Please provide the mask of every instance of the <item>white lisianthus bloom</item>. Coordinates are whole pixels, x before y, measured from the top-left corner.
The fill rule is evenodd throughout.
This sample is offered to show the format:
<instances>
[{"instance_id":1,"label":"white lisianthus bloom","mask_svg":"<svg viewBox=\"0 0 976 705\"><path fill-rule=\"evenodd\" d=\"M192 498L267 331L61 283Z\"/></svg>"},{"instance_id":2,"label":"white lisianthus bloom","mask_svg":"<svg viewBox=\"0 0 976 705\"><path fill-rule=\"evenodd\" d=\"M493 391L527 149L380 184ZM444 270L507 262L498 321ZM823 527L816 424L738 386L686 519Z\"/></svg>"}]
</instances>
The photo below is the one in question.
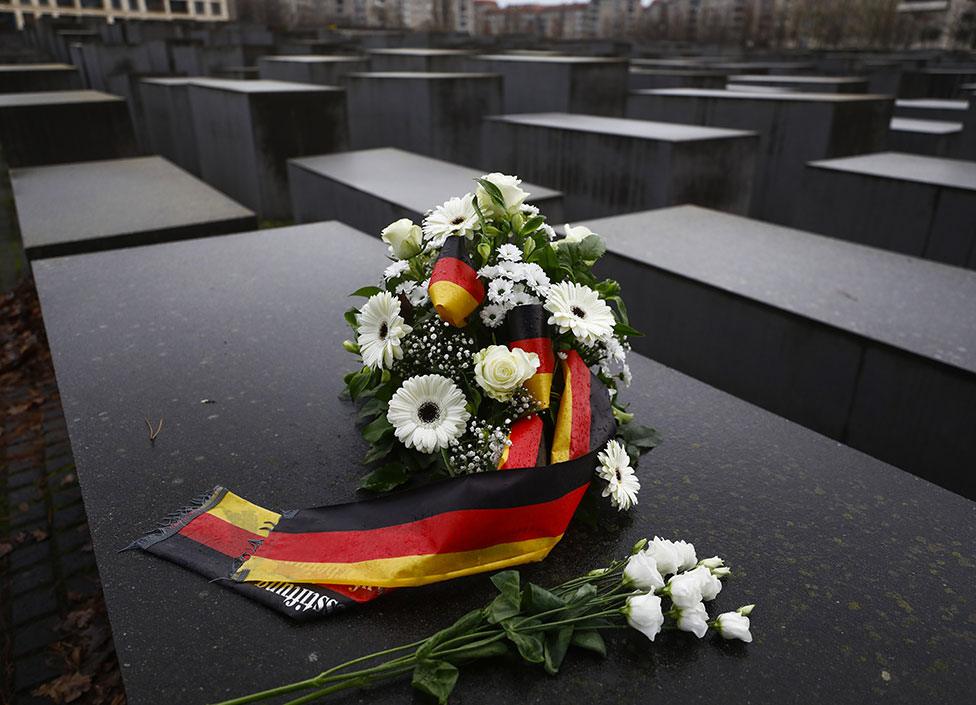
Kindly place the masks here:
<instances>
[{"instance_id":1,"label":"white lisianthus bloom","mask_svg":"<svg viewBox=\"0 0 976 705\"><path fill-rule=\"evenodd\" d=\"M727 612L718 616L715 621L715 627L724 639L738 639L744 642L748 643L752 641L752 636L750 630L750 618L741 613L742 608L738 611Z\"/></svg>"},{"instance_id":2,"label":"white lisianthus bloom","mask_svg":"<svg viewBox=\"0 0 976 705\"><path fill-rule=\"evenodd\" d=\"M423 234L431 245L438 248L442 247L448 236L457 236L470 237L479 222L473 203L473 196L469 193L462 197L453 197L429 213L423 223Z\"/></svg>"},{"instance_id":3,"label":"white lisianthus bloom","mask_svg":"<svg viewBox=\"0 0 976 705\"><path fill-rule=\"evenodd\" d=\"M705 607L700 601L698 603L689 607L678 608L679 614L677 622L678 628L683 631L694 633L698 638L702 638L706 633L708 629L708 615Z\"/></svg>"},{"instance_id":4,"label":"white lisianthus bloom","mask_svg":"<svg viewBox=\"0 0 976 705\"><path fill-rule=\"evenodd\" d=\"M693 575L698 579L703 601L713 601L721 591L722 587L721 580L713 575L710 569L704 565L700 565L686 574Z\"/></svg>"},{"instance_id":5,"label":"white lisianthus bloom","mask_svg":"<svg viewBox=\"0 0 976 705\"><path fill-rule=\"evenodd\" d=\"M462 392L452 380L439 375L425 375L408 378L395 393L389 403L387 418L394 428L395 436L406 446L428 454L447 447L451 441L462 435L470 415L465 407L466 400Z\"/></svg>"},{"instance_id":6,"label":"white lisianthus bloom","mask_svg":"<svg viewBox=\"0 0 976 705\"><path fill-rule=\"evenodd\" d=\"M381 231L381 238L389 247L390 255L400 260L408 259L421 252L423 241L423 236L421 228L408 219L404 218L392 223Z\"/></svg>"},{"instance_id":7,"label":"white lisianthus bloom","mask_svg":"<svg viewBox=\"0 0 976 705\"><path fill-rule=\"evenodd\" d=\"M661 607L661 599L650 591L649 593L628 598L625 606L622 610L626 616L628 624L642 633L653 642L663 625L664 617Z\"/></svg>"},{"instance_id":8,"label":"white lisianthus bloom","mask_svg":"<svg viewBox=\"0 0 976 705\"><path fill-rule=\"evenodd\" d=\"M665 584L653 558L643 551L639 551L629 558L623 573L623 580L625 585L632 585L640 590L651 591L665 586Z\"/></svg>"},{"instance_id":9,"label":"white lisianthus bloom","mask_svg":"<svg viewBox=\"0 0 976 705\"><path fill-rule=\"evenodd\" d=\"M645 549L650 556L654 558L657 566L662 575L666 576L677 572L679 562L679 558L673 542L655 536Z\"/></svg>"},{"instance_id":10,"label":"white lisianthus bloom","mask_svg":"<svg viewBox=\"0 0 976 705\"><path fill-rule=\"evenodd\" d=\"M558 249L561 244L569 244L581 242L594 233L585 226L573 226L568 223L564 225L565 238L553 241L553 247Z\"/></svg>"},{"instance_id":11,"label":"white lisianthus bloom","mask_svg":"<svg viewBox=\"0 0 976 705\"><path fill-rule=\"evenodd\" d=\"M511 215L519 211L529 194L520 188L521 180L515 176L494 172L481 177L499 188L504 204L504 212L499 208L485 189L479 184L476 193L478 203L482 210L486 210L501 215Z\"/></svg>"},{"instance_id":12,"label":"white lisianthus bloom","mask_svg":"<svg viewBox=\"0 0 976 705\"><path fill-rule=\"evenodd\" d=\"M668 581L667 590L675 606L680 609L691 608L696 604L702 602L702 594L699 576L689 572L679 574L674 576Z\"/></svg>"},{"instance_id":13,"label":"white lisianthus bloom","mask_svg":"<svg viewBox=\"0 0 976 705\"><path fill-rule=\"evenodd\" d=\"M698 562L694 545L682 540L672 542L678 555L678 562L677 571L683 571L688 570L696 566Z\"/></svg>"},{"instance_id":14,"label":"white lisianthus bloom","mask_svg":"<svg viewBox=\"0 0 976 705\"><path fill-rule=\"evenodd\" d=\"M356 314L357 324L357 343L365 365L373 369L390 369L395 359L402 359L401 340L412 331L412 327L406 324L400 315L400 301L388 292L381 292L369 298L360 311Z\"/></svg>"},{"instance_id":15,"label":"white lisianthus bloom","mask_svg":"<svg viewBox=\"0 0 976 705\"><path fill-rule=\"evenodd\" d=\"M630 465L630 459L623 444L615 440L610 440L604 450L599 453L597 457L600 464L596 471L598 476L605 480L607 484L603 491L602 496L611 498L611 504L619 510L628 510L638 503L637 496L640 489L640 483L633 469Z\"/></svg>"},{"instance_id":16,"label":"white lisianthus bloom","mask_svg":"<svg viewBox=\"0 0 976 705\"><path fill-rule=\"evenodd\" d=\"M551 314L547 323L556 325L561 333L570 332L585 345L593 345L612 334L614 325L614 317L609 305L599 297L598 293L589 287L571 282L561 282L550 287L544 306Z\"/></svg>"},{"instance_id":17,"label":"white lisianthus bloom","mask_svg":"<svg viewBox=\"0 0 976 705\"><path fill-rule=\"evenodd\" d=\"M476 382L488 396L499 401L507 401L528 380L534 376L540 364L539 355L516 348L512 350L503 345L491 345L477 352L473 357L474 369Z\"/></svg>"}]
</instances>

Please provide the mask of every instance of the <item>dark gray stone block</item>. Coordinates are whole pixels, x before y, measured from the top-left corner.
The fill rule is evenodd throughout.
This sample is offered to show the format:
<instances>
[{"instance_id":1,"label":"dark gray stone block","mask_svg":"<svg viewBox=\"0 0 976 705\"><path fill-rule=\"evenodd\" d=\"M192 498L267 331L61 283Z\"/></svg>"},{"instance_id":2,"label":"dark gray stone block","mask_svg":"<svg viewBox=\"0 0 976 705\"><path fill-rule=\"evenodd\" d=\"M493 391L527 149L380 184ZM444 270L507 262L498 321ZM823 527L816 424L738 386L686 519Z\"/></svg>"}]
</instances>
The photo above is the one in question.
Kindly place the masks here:
<instances>
[{"instance_id":1,"label":"dark gray stone block","mask_svg":"<svg viewBox=\"0 0 976 705\"><path fill-rule=\"evenodd\" d=\"M672 88L681 87L708 88L723 89L726 84L727 74L723 72L703 70L673 69L656 68L630 67L628 77L628 87L633 90L642 89Z\"/></svg>"},{"instance_id":2,"label":"dark gray stone block","mask_svg":"<svg viewBox=\"0 0 976 705\"><path fill-rule=\"evenodd\" d=\"M958 155L957 148L962 138L963 124L959 122L896 117L891 119L886 148L891 151L943 157L951 157Z\"/></svg>"},{"instance_id":3,"label":"dark gray stone block","mask_svg":"<svg viewBox=\"0 0 976 705\"><path fill-rule=\"evenodd\" d=\"M0 138L6 163L11 167L28 166L136 156L139 152L126 102L121 98L96 91L79 90L4 94L0 95Z\"/></svg>"},{"instance_id":4,"label":"dark gray stone block","mask_svg":"<svg viewBox=\"0 0 976 705\"><path fill-rule=\"evenodd\" d=\"M802 180L805 164L809 161L880 151L884 148L893 101L890 97L871 95L800 93L773 94L691 89L666 89L653 91L636 91L631 94L627 115L635 118L720 127L756 130L760 136L757 171L750 214L755 217L787 225L791 224L803 193L796 187Z\"/></svg>"},{"instance_id":5,"label":"dark gray stone block","mask_svg":"<svg viewBox=\"0 0 976 705\"><path fill-rule=\"evenodd\" d=\"M351 72L362 72L368 70L368 59L363 56L339 55L290 55L288 56L264 56L259 59L260 78L264 79L296 82L332 86L340 85L342 77Z\"/></svg>"},{"instance_id":6,"label":"dark gray stone block","mask_svg":"<svg viewBox=\"0 0 976 705\"><path fill-rule=\"evenodd\" d=\"M393 221L404 217L420 224L426 211L441 204L449 198L472 192L477 188L474 180L485 174L486 170L446 162L391 148L377 149L299 158L289 161L289 181L294 219L298 222L338 220L361 231L375 235ZM523 183L522 188L531 194L529 202L539 207L551 223L562 224L562 193L533 184Z\"/></svg>"},{"instance_id":7,"label":"dark gray stone block","mask_svg":"<svg viewBox=\"0 0 976 705\"><path fill-rule=\"evenodd\" d=\"M11 181L23 244L28 258L34 259L242 231L257 226L253 213L160 157L131 158L18 169L11 171Z\"/></svg>"},{"instance_id":8,"label":"dark gray stone block","mask_svg":"<svg viewBox=\"0 0 976 705\"><path fill-rule=\"evenodd\" d=\"M976 462L976 436L964 430L976 413L976 273L761 222L692 207L682 207L593 221L585 224L606 239L611 255L602 265L602 274L618 279L631 298L646 304L630 307L632 323L649 335L633 340L637 350L729 392L971 498L976 496L976 478L969 470Z\"/></svg>"},{"instance_id":9,"label":"dark gray stone block","mask_svg":"<svg viewBox=\"0 0 976 705\"><path fill-rule=\"evenodd\" d=\"M728 76L728 83L743 86L766 88L779 88L794 92L831 93L868 93L868 81L865 77L842 76L771 75L757 74L736 74Z\"/></svg>"},{"instance_id":10,"label":"dark gray stone block","mask_svg":"<svg viewBox=\"0 0 976 705\"><path fill-rule=\"evenodd\" d=\"M280 219L290 217L290 207L287 183L287 159L298 156L339 151L348 148L348 132L344 89L287 82L202 79L189 84L190 105L203 180L255 211L262 219Z\"/></svg>"},{"instance_id":11,"label":"dark gray stone block","mask_svg":"<svg viewBox=\"0 0 976 705\"><path fill-rule=\"evenodd\" d=\"M491 599L493 589L484 575L393 593L351 615L298 627L264 608L157 557L116 550L193 495L218 483L268 507L314 506L356 499L357 460L365 450L350 404L339 400L342 373L355 365L338 343L349 334L342 317L350 292L377 275L386 264L382 242L335 224L310 225L37 262L35 273L127 695L130 705L212 702L310 676L347 659L425 636ZM682 692L682 702L700 705L810 700L841 705L965 702L970 695L969 672L976 650L964 623L948 628L946 615L965 615L976 599L970 564L976 561L974 503L634 354L634 385L622 394L640 420L660 428L666 439L637 469L644 487L630 522L596 533L577 521L543 564L524 566L525 579L550 585L615 556L628 554L635 539L650 533L694 540L700 555L721 554L738 576L710 607L712 614L755 601L754 644L748 647L666 633L652 646L635 633L614 635L606 661L571 650L558 679L505 659L466 666L454 696L464 704L613 702L642 704ZM361 694L373 705L400 704L411 697L406 679ZM142 416L165 417L166 427L152 446L145 437ZM732 679L735 688L702 687Z\"/></svg>"},{"instance_id":12,"label":"dark gray stone block","mask_svg":"<svg viewBox=\"0 0 976 705\"><path fill-rule=\"evenodd\" d=\"M955 122L961 122L965 119L969 106L969 100L923 99L899 99L895 101L894 117Z\"/></svg>"},{"instance_id":13,"label":"dark gray stone block","mask_svg":"<svg viewBox=\"0 0 976 705\"><path fill-rule=\"evenodd\" d=\"M959 94L961 86L976 80L976 68L932 68L904 71L900 82L898 96L904 98L940 98L949 99L956 98Z\"/></svg>"},{"instance_id":14,"label":"dark gray stone block","mask_svg":"<svg viewBox=\"0 0 976 705\"><path fill-rule=\"evenodd\" d=\"M457 163L481 163L482 116L500 112L502 103L502 80L500 76L482 73L369 72L348 74L343 80L348 92L349 117L352 148L359 149L390 146Z\"/></svg>"},{"instance_id":15,"label":"dark gray stone block","mask_svg":"<svg viewBox=\"0 0 976 705\"><path fill-rule=\"evenodd\" d=\"M976 268L976 163L889 152L808 163L803 187L804 199L798 215L797 227L846 240L963 267Z\"/></svg>"},{"instance_id":16,"label":"dark gray stone block","mask_svg":"<svg viewBox=\"0 0 976 705\"><path fill-rule=\"evenodd\" d=\"M565 215L570 221L684 203L694 203L745 214L750 202L758 138L753 132L560 113L495 116L486 119L484 153L491 154L495 168L560 189L565 195Z\"/></svg>"},{"instance_id":17,"label":"dark gray stone block","mask_svg":"<svg viewBox=\"0 0 976 705\"><path fill-rule=\"evenodd\" d=\"M620 116L624 113L628 88L628 63L626 59L576 56L535 56L494 54L478 56L476 61L484 71L502 75L504 87L503 113L564 112Z\"/></svg>"},{"instance_id":18,"label":"dark gray stone block","mask_svg":"<svg viewBox=\"0 0 976 705\"><path fill-rule=\"evenodd\" d=\"M483 67L472 67L473 52L458 49L418 48L383 48L368 50L370 70L376 72L462 72L474 70L483 71Z\"/></svg>"},{"instance_id":19,"label":"dark gray stone block","mask_svg":"<svg viewBox=\"0 0 976 705\"><path fill-rule=\"evenodd\" d=\"M704 63L710 68L727 71L738 74L782 74L789 75L810 73L816 69L816 65L811 62L773 61L745 61L727 62L721 61L715 62L709 61Z\"/></svg>"},{"instance_id":20,"label":"dark gray stone block","mask_svg":"<svg viewBox=\"0 0 976 705\"><path fill-rule=\"evenodd\" d=\"M74 66L68 64L52 63L35 63L33 64L6 64L0 65L0 93L10 93L73 90L82 88L79 72Z\"/></svg>"},{"instance_id":21,"label":"dark gray stone block","mask_svg":"<svg viewBox=\"0 0 976 705\"><path fill-rule=\"evenodd\" d=\"M165 157L182 168L197 176L201 175L197 143L189 100L189 85L194 78L152 78L141 80L139 88L143 109L147 140L150 150Z\"/></svg>"}]
</instances>

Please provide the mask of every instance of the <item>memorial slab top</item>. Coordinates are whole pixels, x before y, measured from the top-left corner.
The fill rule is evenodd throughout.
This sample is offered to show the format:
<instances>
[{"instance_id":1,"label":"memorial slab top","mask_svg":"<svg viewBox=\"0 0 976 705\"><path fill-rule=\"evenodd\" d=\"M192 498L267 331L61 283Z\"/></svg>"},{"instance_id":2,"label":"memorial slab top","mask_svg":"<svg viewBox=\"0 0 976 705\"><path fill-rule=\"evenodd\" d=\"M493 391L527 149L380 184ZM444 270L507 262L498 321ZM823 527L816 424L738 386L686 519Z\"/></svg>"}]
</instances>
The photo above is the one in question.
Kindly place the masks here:
<instances>
[{"instance_id":1,"label":"memorial slab top","mask_svg":"<svg viewBox=\"0 0 976 705\"><path fill-rule=\"evenodd\" d=\"M626 58L561 55L529 55L507 54L484 54L474 57L481 60L492 61L502 61L522 63L551 63L574 64L596 64L607 65L629 63Z\"/></svg>"},{"instance_id":2,"label":"memorial slab top","mask_svg":"<svg viewBox=\"0 0 976 705\"><path fill-rule=\"evenodd\" d=\"M289 93L341 91L345 89L337 87L295 82L280 81L267 79L254 80L236 79L194 79L191 85L210 89L251 94L270 93Z\"/></svg>"},{"instance_id":3,"label":"memorial slab top","mask_svg":"<svg viewBox=\"0 0 976 705\"><path fill-rule=\"evenodd\" d=\"M635 74L685 77L713 77L717 78L729 76L727 72L707 70L708 69L693 69L667 68L661 67L655 68L644 66L631 66L628 71Z\"/></svg>"},{"instance_id":4,"label":"memorial slab top","mask_svg":"<svg viewBox=\"0 0 976 705\"><path fill-rule=\"evenodd\" d=\"M758 133L747 131L621 118L616 118L567 113L526 113L505 115L488 116L484 119L507 123L591 133L596 133L667 142L679 142L752 136Z\"/></svg>"},{"instance_id":5,"label":"memorial slab top","mask_svg":"<svg viewBox=\"0 0 976 705\"><path fill-rule=\"evenodd\" d=\"M35 63L31 64L0 64L0 73L11 73L30 72L34 71L38 72L51 71L74 71L77 69L73 65L61 63Z\"/></svg>"},{"instance_id":6,"label":"memorial slab top","mask_svg":"<svg viewBox=\"0 0 976 705\"><path fill-rule=\"evenodd\" d=\"M169 86L176 85L186 85L207 79L203 77L158 77L154 78L144 78L139 81L142 83L147 83L159 85L165 85Z\"/></svg>"},{"instance_id":7,"label":"memorial slab top","mask_svg":"<svg viewBox=\"0 0 976 705\"><path fill-rule=\"evenodd\" d=\"M896 107L904 107L928 109L943 110L954 110L965 111L969 109L969 101L965 100L931 99L897 99L895 102Z\"/></svg>"},{"instance_id":8,"label":"memorial slab top","mask_svg":"<svg viewBox=\"0 0 976 705\"><path fill-rule=\"evenodd\" d=\"M424 637L491 599L493 590L484 575L392 593L356 612L299 626L199 576L147 554L116 551L165 514L218 483L270 508L310 506L353 500L365 444L354 426L355 407L339 399L342 371L354 369L354 359L342 349L349 292L377 276L388 262L382 242L333 222L46 260L34 265L37 285L128 700L133 705L198 705L307 677L343 660ZM570 578L612 556L628 554L635 540L649 533L694 541L701 556L719 554L730 561L735 579L709 608L713 614L755 602L752 646L666 633L652 646L637 633L609 634L611 657L602 661L572 650L558 679L513 662L488 661L463 669L457 699L476 705L503 702L612 702L635 705L680 694L683 703L732 705L805 699L836 704L963 702L969 697L976 646L965 618L976 599L971 567L976 560L976 504L637 355L630 356L635 383L623 396L640 419L661 429L666 441L640 464L641 502L624 521L608 510L599 533L576 521L545 563L524 567L525 578L546 585ZM401 681L373 689L362 697L377 705L405 702L410 684ZM146 438L145 415L166 421L154 444ZM735 688L701 687L734 680Z\"/></svg>"},{"instance_id":9,"label":"memorial slab top","mask_svg":"<svg viewBox=\"0 0 976 705\"><path fill-rule=\"evenodd\" d=\"M964 125L960 122L895 117L890 120L890 130L940 135L952 134L961 132Z\"/></svg>"},{"instance_id":10,"label":"memorial slab top","mask_svg":"<svg viewBox=\"0 0 976 705\"><path fill-rule=\"evenodd\" d=\"M976 272L694 206L680 206L586 222L587 226L604 237L611 251L647 265L707 283L714 287L975 373L976 355Z\"/></svg>"},{"instance_id":11,"label":"memorial slab top","mask_svg":"<svg viewBox=\"0 0 976 705\"><path fill-rule=\"evenodd\" d=\"M416 212L423 213L450 198L474 191L476 184L474 180L485 174L484 170L450 163L393 148L380 148L292 159L288 162L308 171L322 175L363 192L374 194ZM530 193L529 203L560 196L560 192L523 181L521 188Z\"/></svg>"},{"instance_id":12,"label":"memorial slab top","mask_svg":"<svg viewBox=\"0 0 976 705\"><path fill-rule=\"evenodd\" d=\"M867 101L891 101L892 97L879 94L792 92L762 93L754 93L713 89L681 88L667 88L663 89L641 89L632 91L633 94L727 99L734 100L813 102L836 103L843 103Z\"/></svg>"},{"instance_id":13,"label":"memorial slab top","mask_svg":"<svg viewBox=\"0 0 976 705\"><path fill-rule=\"evenodd\" d=\"M12 93L0 94L0 108L86 103L115 102L124 102L125 98L93 90L69 90L67 91L52 91L29 93Z\"/></svg>"},{"instance_id":14,"label":"memorial slab top","mask_svg":"<svg viewBox=\"0 0 976 705\"><path fill-rule=\"evenodd\" d=\"M251 211L160 157L153 156L15 169L11 171L11 182L25 248L41 248L140 232L165 230L183 226L249 218L255 216Z\"/></svg>"},{"instance_id":15,"label":"memorial slab top","mask_svg":"<svg viewBox=\"0 0 976 705\"><path fill-rule=\"evenodd\" d=\"M843 158L809 162L807 166L898 180L924 183L932 185L961 189L976 192L976 162L950 159L895 152L884 152Z\"/></svg>"},{"instance_id":16,"label":"memorial slab top","mask_svg":"<svg viewBox=\"0 0 976 705\"><path fill-rule=\"evenodd\" d=\"M866 77L852 76L821 76L795 75L767 75L739 74L729 76L729 81L742 82L771 83L788 83L829 84L860 83L865 81Z\"/></svg>"},{"instance_id":17,"label":"memorial slab top","mask_svg":"<svg viewBox=\"0 0 976 705\"><path fill-rule=\"evenodd\" d=\"M475 53L471 50L438 48L379 48L367 50L369 54L400 56L419 56L423 57L430 56L466 56Z\"/></svg>"},{"instance_id":18,"label":"memorial slab top","mask_svg":"<svg viewBox=\"0 0 976 705\"><path fill-rule=\"evenodd\" d=\"M361 78L390 79L421 80L463 80L476 78L497 77L498 74L483 72L427 72L405 71L384 71L380 72L355 72L347 74L346 77Z\"/></svg>"},{"instance_id":19,"label":"memorial slab top","mask_svg":"<svg viewBox=\"0 0 976 705\"><path fill-rule=\"evenodd\" d=\"M360 62L366 60L367 56L347 55L270 55L262 56L260 60L267 61L290 63L333 63Z\"/></svg>"}]
</instances>

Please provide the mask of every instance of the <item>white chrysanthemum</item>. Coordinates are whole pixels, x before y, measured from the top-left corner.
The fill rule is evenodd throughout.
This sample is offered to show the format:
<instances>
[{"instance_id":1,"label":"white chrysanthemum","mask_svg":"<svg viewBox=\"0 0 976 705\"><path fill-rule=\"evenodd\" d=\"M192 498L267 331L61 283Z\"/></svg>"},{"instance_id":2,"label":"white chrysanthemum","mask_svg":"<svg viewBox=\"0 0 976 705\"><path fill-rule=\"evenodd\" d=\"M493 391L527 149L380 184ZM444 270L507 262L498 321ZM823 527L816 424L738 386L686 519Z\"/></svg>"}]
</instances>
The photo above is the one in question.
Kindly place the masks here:
<instances>
[{"instance_id":1,"label":"white chrysanthemum","mask_svg":"<svg viewBox=\"0 0 976 705\"><path fill-rule=\"evenodd\" d=\"M546 234L549 240L552 241L556 239L557 235L556 231L552 226L545 222L541 227Z\"/></svg>"},{"instance_id":2,"label":"white chrysanthemum","mask_svg":"<svg viewBox=\"0 0 976 705\"><path fill-rule=\"evenodd\" d=\"M613 333L614 317L610 308L593 289L571 282L562 282L550 287L544 307L552 314L547 323L557 325L560 331L564 333L569 331L584 344L592 345Z\"/></svg>"},{"instance_id":3,"label":"white chrysanthemum","mask_svg":"<svg viewBox=\"0 0 976 705\"><path fill-rule=\"evenodd\" d=\"M365 365L374 369L390 369L394 360L402 358L401 340L413 330L400 315L400 301L388 292L381 292L369 298L357 315L357 342Z\"/></svg>"},{"instance_id":4,"label":"white chrysanthemum","mask_svg":"<svg viewBox=\"0 0 976 705\"><path fill-rule=\"evenodd\" d=\"M387 419L393 426L396 437L406 446L428 454L447 447L451 441L462 435L470 414L465 408L466 400L462 392L452 380L439 375L424 375L407 379L393 396L389 403Z\"/></svg>"},{"instance_id":5,"label":"white chrysanthemum","mask_svg":"<svg viewBox=\"0 0 976 705\"><path fill-rule=\"evenodd\" d=\"M509 243L505 243L499 247L497 253L499 259L515 262L520 262L522 259L522 252L516 245Z\"/></svg>"},{"instance_id":6,"label":"white chrysanthemum","mask_svg":"<svg viewBox=\"0 0 976 705\"><path fill-rule=\"evenodd\" d=\"M397 260L389 265L384 271L384 279L389 280L393 279L405 273L409 269L410 265L409 261L405 260Z\"/></svg>"},{"instance_id":7,"label":"white chrysanthemum","mask_svg":"<svg viewBox=\"0 0 976 705\"><path fill-rule=\"evenodd\" d=\"M467 236L471 235L478 222L477 213L474 207L472 193L464 196L451 198L428 214L423 223L423 232L425 237L434 247L442 247L448 236Z\"/></svg>"},{"instance_id":8,"label":"white chrysanthemum","mask_svg":"<svg viewBox=\"0 0 976 705\"><path fill-rule=\"evenodd\" d=\"M493 328L499 326L504 319L508 309L500 305L495 304L491 304L486 306L482 307L480 315L484 324L488 327Z\"/></svg>"},{"instance_id":9,"label":"white chrysanthemum","mask_svg":"<svg viewBox=\"0 0 976 705\"><path fill-rule=\"evenodd\" d=\"M509 304L513 294L514 285L512 281L500 278L492 280L489 284L487 296L490 302L503 305Z\"/></svg>"},{"instance_id":10,"label":"white chrysanthemum","mask_svg":"<svg viewBox=\"0 0 976 705\"><path fill-rule=\"evenodd\" d=\"M535 216L539 214L539 208L531 204L523 203L520 208L520 212L525 215L529 217Z\"/></svg>"},{"instance_id":11,"label":"white chrysanthemum","mask_svg":"<svg viewBox=\"0 0 976 705\"><path fill-rule=\"evenodd\" d=\"M630 459L623 445L615 440L610 440L605 449L599 453L597 457L600 463L597 474L608 483L603 492L602 496L611 498L611 504L621 510L628 510L637 503L637 495L640 489L640 483L633 469L630 465Z\"/></svg>"},{"instance_id":12,"label":"white chrysanthemum","mask_svg":"<svg viewBox=\"0 0 976 705\"><path fill-rule=\"evenodd\" d=\"M408 295L408 299L413 306L417 307L426 304L429 300L429 278L416 286Z\"/></svg>"}]
</instances>

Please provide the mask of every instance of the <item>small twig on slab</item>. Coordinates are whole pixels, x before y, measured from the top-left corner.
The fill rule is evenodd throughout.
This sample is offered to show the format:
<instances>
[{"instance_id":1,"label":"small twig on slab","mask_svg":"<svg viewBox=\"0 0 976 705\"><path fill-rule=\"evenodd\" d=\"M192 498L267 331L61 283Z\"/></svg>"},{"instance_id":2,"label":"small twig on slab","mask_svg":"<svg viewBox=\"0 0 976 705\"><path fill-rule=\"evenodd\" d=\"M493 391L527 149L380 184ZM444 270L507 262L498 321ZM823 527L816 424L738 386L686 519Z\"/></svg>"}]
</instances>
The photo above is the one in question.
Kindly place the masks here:
<instances>
[{"instance_id":1,"label":"small twig on slab","mask_svg":"<svg viewBox=\"0 0 976 705\"><path fill-rule=\"evenodd\" d=\"M157 437L161 431L163 426L163 420L161 417L155 431L152 424L147 417L145 421L149 431L149 439L151 443L154 443Z\"/></svg>"}]
</instances>

